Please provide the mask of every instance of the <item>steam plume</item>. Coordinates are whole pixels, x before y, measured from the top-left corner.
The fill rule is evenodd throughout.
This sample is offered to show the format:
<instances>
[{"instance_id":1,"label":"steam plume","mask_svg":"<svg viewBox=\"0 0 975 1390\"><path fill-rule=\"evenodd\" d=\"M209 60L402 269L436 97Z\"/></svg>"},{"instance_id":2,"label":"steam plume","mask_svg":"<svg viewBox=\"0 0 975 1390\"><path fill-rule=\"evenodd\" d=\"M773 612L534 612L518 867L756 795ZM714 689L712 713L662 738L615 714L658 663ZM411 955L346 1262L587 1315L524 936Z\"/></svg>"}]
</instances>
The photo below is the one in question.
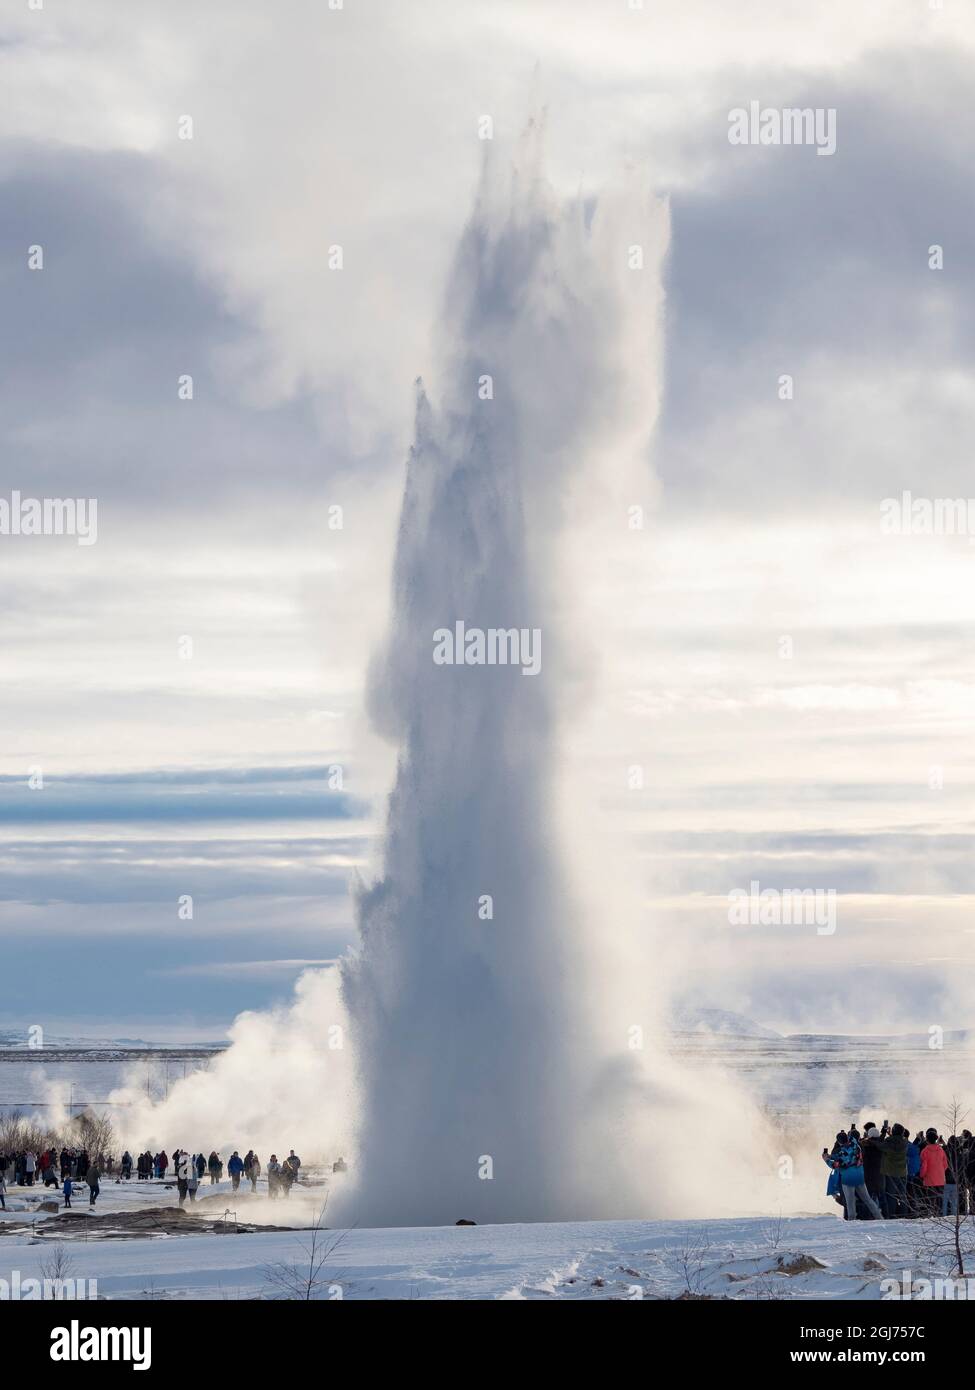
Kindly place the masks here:
<instances>
[{"instance_id":1,"label":"steam plume","mask_svg":"<svg viewBox=\"0 0 975 1390\"><path fill-rule=\"evenodd\" d=\"M604 566L626 535L625 487L646 444L656 407L661 262L667 239L666 210L634 195L560 203L541 178L538 127L531 128L509 177L486 168L473 216L462 238L446 298L439 405L420 384L395 565L393 618L386 648L373 676L376 721L400 745L399 767L389 805L383 874L358 900L362 948L342 969L361 1094L356 1203L369 1224L567 1218L647 1208L645 1196L627 1184L608 1200L587 1159L614 1151L627 1105L613 1118L600 1110L600 1086L638 1081L622 1060L632 1013L615 1013L615 1045L607 1042L583 996L601 987L591 952L600 929L577 890L576 853L560 807L564 713L580 708L596 654L579 539ZM435 665L432 635L460 621L468 628L539 630L543 667L536 677L510 665Z\"/></svg>"}]
</instances>

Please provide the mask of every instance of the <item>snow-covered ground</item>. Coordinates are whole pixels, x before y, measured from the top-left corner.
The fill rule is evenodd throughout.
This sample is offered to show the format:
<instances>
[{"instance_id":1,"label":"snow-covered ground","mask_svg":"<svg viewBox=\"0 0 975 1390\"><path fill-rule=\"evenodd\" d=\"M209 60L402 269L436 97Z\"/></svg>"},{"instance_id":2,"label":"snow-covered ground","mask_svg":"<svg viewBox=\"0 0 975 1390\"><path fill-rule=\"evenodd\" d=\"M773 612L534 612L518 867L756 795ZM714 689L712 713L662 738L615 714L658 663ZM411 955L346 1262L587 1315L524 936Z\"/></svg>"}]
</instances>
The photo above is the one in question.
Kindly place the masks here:
<instances>
[{"instance_id":1,"label":"snow-covered ground","mask_svg":"<svg viewBox=\"0 0 975 1390\"><path fill-rule=\"evenodd\" d=\"M780 1218L764 1215L783 1206L780 1175L758 1171L748 1185L713 1194L715 1215L707 1220L597 1222L325 1232L318 1240L315 1296L356 1299L579 1298L878 1299L885 1279L947 1274L945 1262L931 1270L920 1256L922 1222L844 1223L824 1193L825 1173L817 1159L819 1147L860 1103L878 1103L877 1116L887 1115L886 1097L903 1100L907 1076L927 1077L933 1092L955 1046L973 1058L970 1038L955 1039L944 1054L932 1054L919 1039L784 1038L742 1031L749 1021L725 1016L671 1041L687 1066L730 1071L780 1124L785 1153L809 1154L808 1174L797 1168L790 1207L806 1214ZM44 1278L62 1244L70 1261L67 1277L97 1280L99 1297L160 1299L274 1298L300 1289L315 1220L327 1190L325 1176L312 1173L310 1187L295 1188L289 1200L269 1201L263 1179L256 1199L245 1189L234 1195L229 1182L201 1187L197 1206L177 1217L173 1183L105 1183L96 1209L89 1214L85 1187L78 1188L71 1217L38 1213L39 1201L57 1196L53 1190L12 1188L0 1224L0 1280ZM108 1043L78 1048L67 1045L36 1055L0 1047L0 1111L38 1103L38 1112L103 1099L135 1065L141 1086L160 1096L184 1071L207 1065L213 1052L205 1048L165 1050ZM938 1117L936 1104L920 1100L909 1111L918 1122ZM133 1229L137 1213L146 1217L141 1229ZM212 1230L227 1212L225 1230ZM801 1136L790 1149L788 1132Z\"/></svg>"},{"instance_id":2,"label":"snow-covered ground","mask_svg":"<svg viewBox=\"0 0 975 1390\"><path fill-rule=\"evenodd\" d=\"M0 1281L50 1278L61 1247L61 1278L97 1281L97 1296L110 1299L245 1299L295 1297L315 1265L313 1296L324 1299L672 1299L676 1298L877 1300L885 1296L884 1279L902 1282L905 1269L918 1278L946 1271L918 1257L925 1222L845 1223L836 1215L701 1221L633 1221L321 1231L312 1257L312 1230L259 1229L254 1223L309 1223L319 1209L325 1188L296 1189L288 1201L232 1193L229 1183L203 1188L196 1212L178 1220L186 1235L163 1229L129 1238L120 1218L141 1211L152 1228L151 1213L175 1208L175 1191L162 1183L106 1185L96 1208L89 1216L85 1188L79 1188L71 1224L42 1214L30 1217L42 1192L12 1189L8 1213L0 1218ZM225 1234L198 1234L197 1217L219 1217L231 1211Z\"/></svg>"}]
</instances>

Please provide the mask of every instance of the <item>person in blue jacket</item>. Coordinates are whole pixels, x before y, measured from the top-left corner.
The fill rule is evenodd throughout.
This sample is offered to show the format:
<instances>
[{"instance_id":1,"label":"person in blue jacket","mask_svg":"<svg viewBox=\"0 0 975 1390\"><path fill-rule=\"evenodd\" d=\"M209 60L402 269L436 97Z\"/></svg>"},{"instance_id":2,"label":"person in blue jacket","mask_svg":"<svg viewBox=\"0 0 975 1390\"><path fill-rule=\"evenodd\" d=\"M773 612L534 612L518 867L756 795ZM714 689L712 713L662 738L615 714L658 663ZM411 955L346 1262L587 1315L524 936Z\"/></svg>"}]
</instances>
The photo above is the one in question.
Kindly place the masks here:
<instances>
[{"instance_id":1,"label":"person in blue jacket","mask_svg":"<svg viewBox=\"0 0 975 1390\"><path fill-rule=\"evenodd\" d=\"M856 1220L858 1198L877 1221L883 1219L879 1206L868 1191L865 1182L862 1153L856 1138L852 1139L842 1130L837 1136L837 1141L832 1153L824 1148L822 1154L824 1162L838 1173L849 1220Z\"/></svg>"},{"instance_id":2,"label":"person in blue jacket","mask_svg":"<svg viewBox=\"0 0 975 1390\"><path fill-rule=\"evenodd\" d=\"M907 1153L907 1175L908 1205L911 1216L920 1216L924 1203L923 1187L920 1181L920 1147L917 1142L911 1140L909 1128L904 1126L908 1138Z\"/></svg>"},{"instance_id":3,"label":"person in blue jacket","mask_svg":"<svg viewBox=\"0 0 975 1390\"><path fill-rule=\"evenodd\" d=\"M228 1172L232 1180L232 1190L236 1192L239 1188L241 1176L244 1170L244 1164L238 1152L234 1150L228 1162Z\"/></svg>"}]
</instances>

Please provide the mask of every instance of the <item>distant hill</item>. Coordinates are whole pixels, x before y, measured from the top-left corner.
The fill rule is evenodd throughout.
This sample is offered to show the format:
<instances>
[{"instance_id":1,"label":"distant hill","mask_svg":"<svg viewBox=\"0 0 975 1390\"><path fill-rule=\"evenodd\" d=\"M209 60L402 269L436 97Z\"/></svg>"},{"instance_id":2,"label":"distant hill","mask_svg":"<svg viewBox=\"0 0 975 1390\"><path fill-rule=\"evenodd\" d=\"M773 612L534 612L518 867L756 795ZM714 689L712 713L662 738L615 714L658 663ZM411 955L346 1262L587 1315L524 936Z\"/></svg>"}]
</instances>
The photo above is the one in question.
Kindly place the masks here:
<instances>
[{"instance_id":1,"label":"distant hill","mask_svg":"<svg viewBox=\"0 0 975 1390\"><path fill-rule=\"evenodd\" d=\"M82 1037L44 1033L43 1048L38 1050L78 1051L175 1050L188 1048L221 1050L227 1043L199 1042L188 1041L175 1044L158 1043L136 1038ZM28 1037L25 1029L0 1029L0 1050L13 1050L29 1053L34 1050L28 1046Z\"/></svg>"},{"instance_id":2,"label":"distant hill","mask_svg":"<svg viewBox=\"0 0 975 1390\"><path fill-rule=\"evenodd\" d=\"M790 1041L814 1045L826 1043L837 1044L855 1044L859 1041L868 1041L873 1045L887 1043L891 1046L909 1044L927 1047L931 1036L926 1032L896 1034L878 1034L874 1033L852 1034L789 1033L787 1036ZM969 1046L975 1044L975 1029L959 1029L957 1030L945 1030L941 1040L944 1045L960 1046Z\"/></svg>"},{"instance_id":3,"label":"distant hill","mask_svg":"<svg viewBox=\"0 0 975 1390\"><path fill-rule=\"evenodd\" d=\"M671 1027L676 1031L723 1036L749 1037L773 1039L783 1037L780 1033L739 1014L721 1009L688 1007L674 1010L670 1018Z\"/></svg>"}]
</instances>

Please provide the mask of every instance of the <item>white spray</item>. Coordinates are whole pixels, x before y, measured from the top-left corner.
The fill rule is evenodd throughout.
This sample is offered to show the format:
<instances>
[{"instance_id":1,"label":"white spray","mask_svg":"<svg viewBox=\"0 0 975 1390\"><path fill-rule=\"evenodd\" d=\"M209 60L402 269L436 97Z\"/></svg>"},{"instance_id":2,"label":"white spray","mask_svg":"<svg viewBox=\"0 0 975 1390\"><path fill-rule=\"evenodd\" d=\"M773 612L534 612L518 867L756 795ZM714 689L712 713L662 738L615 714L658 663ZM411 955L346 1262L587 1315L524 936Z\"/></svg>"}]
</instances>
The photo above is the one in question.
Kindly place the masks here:
<instances>
[{"instance_id":1,"label":"white spray","mask_svg":"<svg viewBox=\"0 0 975 1390\"><path fill-rule=\"evenodd\" d=\"M358 899L361 950L343 965L344 991L359 1081L358 1179L348 1213L367 1225L562 1219L646 1211L655 1205L647 1151L619 1153L633 1141L630 1106L646 1104L642 1054L628 1045L654 986L649 969L633 982L633 1007L623 1006L606 924L618 906L604 895L598 916L581 891L585 842L568 825L562 737L570 717L584 706L598 652L588 587L627 541L627 489L642 464L656 408L661 264L667 243L667 209L641 196L559 203L540 175L537 128L530 130L509 180L486 169L474 214L463 236L449 287L442 337L446 347L436 408L420 384L394 573L393 617L386 648L373 677L376 722L400 745L399 767L389 806L383 875ZM443 651L444 633L536 633L541 667L528 681L517 664L482 664L476 644Z\"/></svg>"},{"instance_id":2,"label":"white spray","mask_svg":"<svg viewBox=\"0 0 975 1390\"><path fill-rule=\"evenodd\" d=\"M661 272L668 241L667 207L630 186L608 197L558 200L541 175L539 126L533 123L510 172L486 168L446 294L436 405L420 384L396 556L392 625L371 679L372 717L400 751L379 877L358 893L359 950L342 964L341 1001L330 977L304 976L292 1014L238 1019L231 1047L206 1074L177 1085L166 1103L130 1111L139 1138L198 1129L206 1144L299 1143L311 1157L351 1156L350 1172L329 1198L329 1224L390 1225L691 1214L710 1204L694 1164L674 1159L674 1134L691 1134L705 1098L695 1097L653 1043L665 987L654 967L661 956L638 898L635 868L614 863L580 754L619 638L619 556L647 538L632 531L633 508L651 505L647 448L658 406L662 328ZM462 631L527 635L530 653L512 639L510 661L470 659L465 639L447 660L434 660L438 639ZM728 1087L707 1113L727 1152L756 1140ZM328 1039L338 1027L343 1046L330 1053Z\"/></svg>"}]
</instances>

